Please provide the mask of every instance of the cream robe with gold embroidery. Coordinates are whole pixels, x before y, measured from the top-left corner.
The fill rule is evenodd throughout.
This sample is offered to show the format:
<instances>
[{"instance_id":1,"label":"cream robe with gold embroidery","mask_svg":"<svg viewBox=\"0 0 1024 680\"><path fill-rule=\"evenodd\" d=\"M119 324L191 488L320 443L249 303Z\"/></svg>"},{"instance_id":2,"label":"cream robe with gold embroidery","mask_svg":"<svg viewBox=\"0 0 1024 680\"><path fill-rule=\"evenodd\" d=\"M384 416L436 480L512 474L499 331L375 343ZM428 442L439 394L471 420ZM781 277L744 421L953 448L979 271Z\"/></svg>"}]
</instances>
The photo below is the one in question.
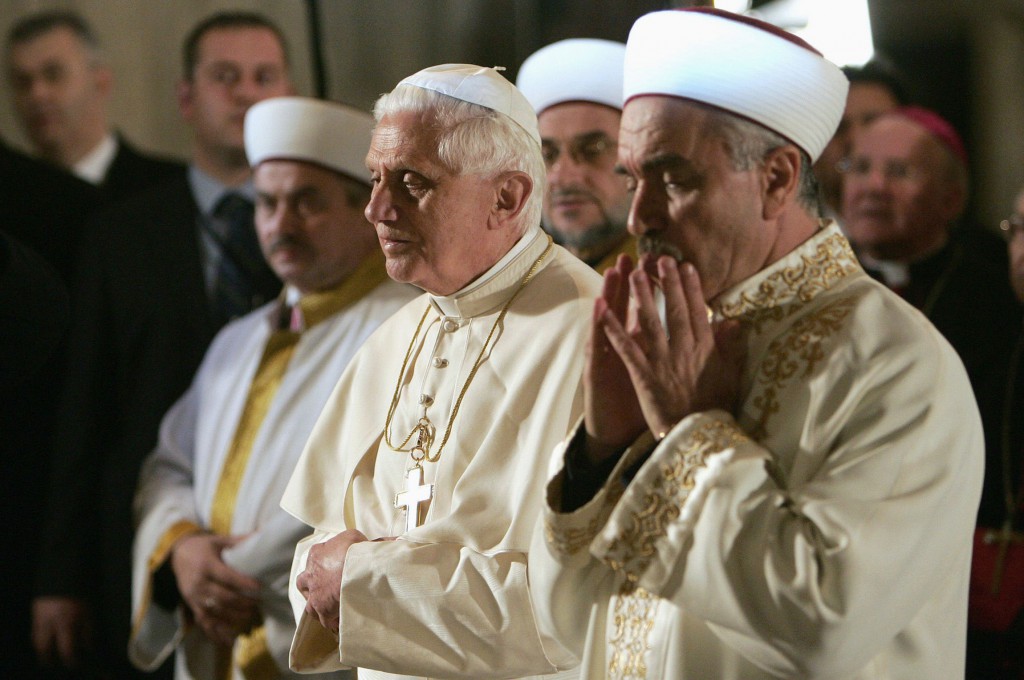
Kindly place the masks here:
<instances>
[{"instance_id":1,"label":"cream robe with gold embroidery","mask_svg":"<svg viewBox=\"0 0 1024 680\"><path fill-rule=\"evenodd\" d=\"M166 550L175 537L194 529L210 527L221 474L255 374L279 313L277 303L272 303L228 325L216 336L189 390L168 412L161 425L159 445L142 468L136 500L137 530L133 552L133 634L129 644L130 658L141 668L153 669L177 648L176 679L214 678L215 650L198 628L184 625L182 611L164 609L151 599L152 572L166 559ZM368 261L327 300L328 305L351 302L302 333L255 438L231 514L231 534L250 536L222 554L226 564L263 582L261 601L269 650L283 677L291 677L286 660L295 624L286 595L288 571L296 542L309 531L279 507L279 501L295 463L321 409L355 351L382 322L416 295L416 289L387 280L382 260L376 264Z\"/></svg>"},{"instance_id":2,"label":"cream robe with gold embroidery","mask_svg":"<svg viewBox=\"0 0 1024 680\"><path fill-rule=\"evenodd\" d=\"M398 677L511 678L553 672L571 662L538 633L528 588L527 551L539 510L550 450L567 434L582 411L581 373L590 312L602 281L591 269L555 245L536 275L515 300L467 392L439 462L425 464L425 480L436 487L422 526L404 534L405 510L394 508L395 494L402 489L410 454L394 452L383 440L383 429L402 363L424 310L429 309L406 372L390 436L397 446L422 416L421 394L430 398L426 412L438 431L436 452L453 406L499 312L547 246L548 238L534 227L506 257L465 290L446 298L422 297L406 307L377 331L355 358L322 414L281 504L316 531L297 548L290 593L299 622L291 655L293 669L308 671L357 666L361 680ZM294 587L311 546L352 527L372 538L399 536L395 541L357 543L348 551L341 589L340 639L302 612L306 602Z\"/></svg>"},{"instance_id":3,"label":"cream robe with gold embroidery","mask_svg":"<svg viewBox=\"0 0 1024 680\"><path fill-rule=\"evenodd\" d=\"M959 358L923 316L865 275L836 226L824 229L790 255L720 297L712 310L719 316L741 319L749 334L738 416L718 411L692 414L674 427L624 490L620 474L652 447L650 434L629 449L599 494L575 513L558 513L564 446L557 449L546 509L530 557L531 582L545 621L582 661L584 678L715 679L807 678L928 680L963 678L967 591L972 531L982 480L983 444L979 416Z\"/></svg>"}]
</instances>

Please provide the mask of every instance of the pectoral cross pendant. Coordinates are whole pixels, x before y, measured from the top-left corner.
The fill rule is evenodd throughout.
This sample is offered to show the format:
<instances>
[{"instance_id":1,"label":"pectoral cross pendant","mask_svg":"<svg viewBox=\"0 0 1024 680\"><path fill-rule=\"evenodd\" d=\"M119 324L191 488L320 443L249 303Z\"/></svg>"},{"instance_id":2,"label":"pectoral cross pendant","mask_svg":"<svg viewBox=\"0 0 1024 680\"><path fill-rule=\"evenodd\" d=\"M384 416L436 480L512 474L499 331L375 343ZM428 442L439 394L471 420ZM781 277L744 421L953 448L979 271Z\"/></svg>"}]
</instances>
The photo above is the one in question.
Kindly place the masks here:
<instances>
[{"instance_id":1,"label":"pectoral cross pendant","mask_svg":"<svg viewBox=\"0 0 1024 680\"><path fill-rule=\"evenodd\" d=\"M422 466L417 462L405 472L405 490L397 493L395 499L394 508L406 508L406 522L405 531L409 532L422 524L422 510L421 505L433 499L434 489L434 484L424 484Z\"/></svg>"}]
</instances>

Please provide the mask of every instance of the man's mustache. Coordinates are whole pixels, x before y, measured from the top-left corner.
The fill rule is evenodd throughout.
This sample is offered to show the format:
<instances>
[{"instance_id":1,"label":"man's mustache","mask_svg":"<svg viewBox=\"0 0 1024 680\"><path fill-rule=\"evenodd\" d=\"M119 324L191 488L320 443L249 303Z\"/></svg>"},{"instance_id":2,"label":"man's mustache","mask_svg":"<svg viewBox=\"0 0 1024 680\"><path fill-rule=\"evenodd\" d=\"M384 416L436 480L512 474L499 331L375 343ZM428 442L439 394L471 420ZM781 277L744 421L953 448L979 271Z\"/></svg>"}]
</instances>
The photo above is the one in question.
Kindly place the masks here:
<instances>
[{"instance_id":1,"label":"man's mustache","mask_svg":"<svg viewBox=\"0 0 1024 680\"><path fill-rule=\"evenodd\" d=\"M268 246L268 253L271 254L282 248L287 248L302 247L305 245L304 241L290 234L284 234L274 239Z\"/></svg>"},{"instance_id":2,"label":"man's mustache","mask_svg":"<svg viewBox=\"0 0 1024 680\"><path fill-rule=\"evenodd\" d=\"M683 254L678 247L659 238L644 234L637 238L638 253L642 255L649 254L657 257L662 255L666 255L673 258L678 262L683 262L685 259Z\"/></svg>"}]
</instances>

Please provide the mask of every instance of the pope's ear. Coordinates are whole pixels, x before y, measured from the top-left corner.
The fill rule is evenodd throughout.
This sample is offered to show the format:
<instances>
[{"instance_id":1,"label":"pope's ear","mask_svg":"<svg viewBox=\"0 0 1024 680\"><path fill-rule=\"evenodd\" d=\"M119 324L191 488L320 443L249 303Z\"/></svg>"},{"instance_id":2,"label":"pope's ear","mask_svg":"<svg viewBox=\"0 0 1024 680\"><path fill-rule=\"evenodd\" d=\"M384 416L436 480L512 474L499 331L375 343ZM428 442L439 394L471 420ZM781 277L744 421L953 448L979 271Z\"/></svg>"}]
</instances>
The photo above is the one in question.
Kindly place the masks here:
<instances>
[{"instance_id":1,"label":"pope's ear","mask_svg":"<svg viewBox=\"0 0 1024 680\"><path fill-rule=\"evenodd\" d=\"M496 180L495 202L491 214L491 228L502 228L515 219L522 213L534 188L533 181L525 172L511 171L500 174Z\"/></svg>"},{"instance_id":2,"label":"pope's ear","mask_svg":"<svg viewBox=\"0 0 1024 680\"><path fill-rule=\"evenodd\" d=\"M789 144L771 150L765 157L762 168L763 172L763 217L766 221L776 219L786 207L793 193L797 191L799 186L799 179L803 156L797 147Z\"/></svg>"}]
</instances>

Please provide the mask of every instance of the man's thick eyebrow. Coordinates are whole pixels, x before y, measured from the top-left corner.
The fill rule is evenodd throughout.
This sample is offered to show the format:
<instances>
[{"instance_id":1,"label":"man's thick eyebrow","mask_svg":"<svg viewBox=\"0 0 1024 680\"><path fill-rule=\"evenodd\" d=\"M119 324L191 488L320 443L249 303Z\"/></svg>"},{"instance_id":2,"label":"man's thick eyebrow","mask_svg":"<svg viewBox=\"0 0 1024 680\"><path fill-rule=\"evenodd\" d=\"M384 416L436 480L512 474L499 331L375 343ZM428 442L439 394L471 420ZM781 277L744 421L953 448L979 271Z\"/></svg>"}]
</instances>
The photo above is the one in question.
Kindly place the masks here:
<instances>
[{"instance_id":1,"label":"man's thick eyebrow","mask_svg":"<svg viewBox=\"0 0 1024 680\"><path fill-rule=\"evenodd\" d=\"M663 153L644 160L640 167L641 173L647 173L681 167L692 168L693 164L687 159L676 153ZM622 164L617 164L614 170L617 174L628 175L629 173Z\"/></svg>"}]
</instances>

